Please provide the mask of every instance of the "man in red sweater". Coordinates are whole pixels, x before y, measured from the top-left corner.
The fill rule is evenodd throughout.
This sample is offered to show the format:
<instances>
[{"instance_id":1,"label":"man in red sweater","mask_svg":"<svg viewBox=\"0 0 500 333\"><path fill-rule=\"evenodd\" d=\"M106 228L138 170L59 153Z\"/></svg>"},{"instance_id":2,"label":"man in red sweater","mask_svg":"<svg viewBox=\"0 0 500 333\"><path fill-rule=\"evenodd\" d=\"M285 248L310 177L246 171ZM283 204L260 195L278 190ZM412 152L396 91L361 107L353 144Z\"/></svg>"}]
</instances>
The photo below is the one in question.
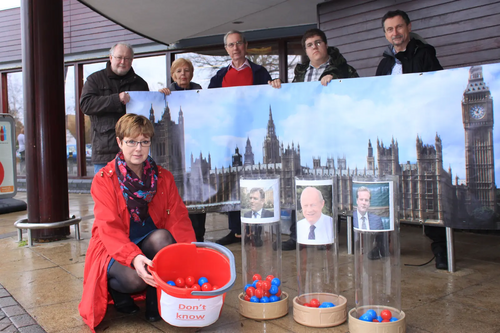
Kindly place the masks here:
<instances>
[{"instance_id":1,"label":"man in red sweater","mask_svg":"<svg viewBox=\"0 0 500 333\"><path fill-rule=\"evenodd\" d=\"M224 37L224 46L232 61L228 66L221 68L211 80L208 88L232 87L237 86L255 85L268 84L275 88L281 88L281 82L280 78L273 80L269 73L265 68L250 61L246 58L248 44L242 32L232 30L227 33ZM227 245L241 241L241 226L240 211L232 211L228 212L229 234L222 238L216 241L218 244Z\"/></svg>"}]
</instances>

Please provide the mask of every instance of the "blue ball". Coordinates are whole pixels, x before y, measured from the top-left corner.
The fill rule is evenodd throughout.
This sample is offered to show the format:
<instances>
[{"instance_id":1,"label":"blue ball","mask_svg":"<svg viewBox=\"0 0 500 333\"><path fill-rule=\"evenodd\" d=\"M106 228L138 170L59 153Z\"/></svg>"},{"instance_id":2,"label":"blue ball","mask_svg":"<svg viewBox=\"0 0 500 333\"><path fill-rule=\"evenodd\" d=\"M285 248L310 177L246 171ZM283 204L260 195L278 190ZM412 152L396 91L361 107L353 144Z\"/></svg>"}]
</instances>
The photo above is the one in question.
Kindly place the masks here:
<instances>
[{"instance_id":1,"label":"blue ball","mask_svg":"<svg viewBox=\"0 0 500 333\"><path fill-rule=\"evenodd\" d=\"M375 311L376 310L371 309L367 311L366 313L371 319L370 321L374 320L372 319L377 319L377 315Z\"/></svg>"},{"instance_id":2,"label":"blue ball","mask_svg":"<svg viewBox=\"0 0 500 333\"><path fill-rule=\"evenodd\" d=\"M368 315L366 313L362 315L359 319L363 321L372 322L372 318Z\"/></svg>"},{"instance_id":3,"label":"blue ball","mask_svg":"<svg viewBox=\"0 0 500 333\"><path fill-rule=\"evenodd\" d=\"M390 322L393 322L398 320L398 318L394 317L393 316L390 320Z\"/></svg>"},{"instance_id":4,"label":"blue ball","mask_svg":"<svg viewBox=\"0 0 500 333\"><path fill-rule=\"evenodd\" d=\"M198 283L201 287L203 284L208 282L208 279L205 277L200 277L198 281Z\"/></svg>"},{"instance_id":5,"label":"blue ball","mask_svg":"<svg viewBox=\"0 0 500 333\"><path fill-rule=\"evenodd\" d=\"M281 282L279 278L275 278L271 280L271 285L274 285L278 287L281 285Z\"/></svg>"},{"instance_id":6,"label":"blue ball","mask_svg":"<svg viewBox=\"0 0 500 333\"><path fill-rule=\"evenodd\" d=\"M377 320L381 323L383 320L384 319L380 316L377 316Z\"/></svg>"},{"instance_id":7,"label":"blue ball","mask_svg":"<svg viewBox=\"0 0 500 333\"><path fill-rule=\"evenodd\" d=\"M257 296L253 296L250 298L250 302L260 303L259 302L259 298Z\"/></svg>"},{"instance_id":8,"label":"blue ball","mask_svg":"<svg viewBox=\"0 0 500 333\"><path fill-rule=\"evenodd\" d=\"M278 286L274 285L272 285L269 290L269 293L272 295L274 295L279 292L279 290Z\"/></svg>"},{"instance_id":9,"label":"blue ball","mask_svg":"<svg viewBox=\"0 0 500 333\"><path fill-rule=\"evenodd\" d=\"M253 287L256 288L256 283L257 285L258 280L254 280L252 284Z\"/></svg>"},{"instance_id":10,"label":"blue ball","mask_svg":"<svg viewBox=\"0 0 500 333\"><path fill-rule=\"evenodd\" d=\"M273 295L269 297L269 301L271 302L275 302L280 301L280 297L276 296L277 295Z\"/></svg>"},{"instance_id":11,"label":"blue ball","mask_svg":"<svg viewBox=\"0 0 500 333\"><path fill-rule=\"evenodd\" d=\"M331 307L335 307L335 305L333 303L329 302L324 302L319 306L322 307L327 308Z\"/></svg>"},{"instance_id":12,"label":"blue ball","mask_svg":"<svg viewBox=\"0 0 500 333\"><path fill-rule=\"evenodd\" d=\"M168 285L172 286L176 286L175 282L170 280L170 281L167 282Z\"/></svg>"},{"instance_id":13,"label":"blue ball","mask_svg":"<svg viewBox=\"0 0 500 333\"><path fill-rule=\"evenodd\" d=\"M252 284L247 284L244 288L245 293L247 289L247 288L252 286Z\"/></svg>"},{"instance_id":14,"label":"blue ball","mask_svg":"<svg viewBox=\"0 0 500 333\"><path fill-rule=\"evenodd\" d=\"M270 299L269 301L269 297L265 296L264 296L260 299L260 303L269 303Z\"/></svg>"}]
</instances>

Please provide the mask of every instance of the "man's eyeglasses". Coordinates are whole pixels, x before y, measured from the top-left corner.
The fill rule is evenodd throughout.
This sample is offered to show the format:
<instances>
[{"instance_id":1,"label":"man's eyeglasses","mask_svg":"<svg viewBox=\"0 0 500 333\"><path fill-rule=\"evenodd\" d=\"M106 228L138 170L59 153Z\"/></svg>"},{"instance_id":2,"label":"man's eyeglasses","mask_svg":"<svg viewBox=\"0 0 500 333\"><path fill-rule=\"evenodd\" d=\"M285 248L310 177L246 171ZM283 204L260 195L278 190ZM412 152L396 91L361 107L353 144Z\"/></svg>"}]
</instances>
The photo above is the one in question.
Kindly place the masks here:
<instances>
[{"instance_id":1,"label":"man's eyeglasses","mask_svg":"<svg viewBox=\"0 0 500 333\"><path fill-rule=\"evenodd\" d=\"M239 46L243 44L245 44L241 41L237 41L239 42L235 42L226 44L226 47L230 48L234 48L235 46Z\"/></svg>"},{"instance_id":2,"label":"man's eyeglasses","mask_svg":"<svg viewBox=\"0 0 500 333\"><path fill-rule=\"evenodd\" d=\"M320 47L318 46L322 45L323 41L321 40L317 40L311 43L308 43L305 45L307 50L308 49L315 47L313 46Z\"/></svg>"},{"instance_id":3,"label":"man's eyeglasses","mask_svg":"<svg viewBox=\"0 0 500 333\"><path fill-rule=\"evenodd\" d=\"M131 140L127 140L129 141L124 141L127 146L130 147L136 147L139 143L141 146L142 147L149 147L151 145L151 141L149 140L139 141Z\"/></svg>"},{"instance_id":4,"label":"man's eyeglasses","mask_svg":"<svg viewBox=\"0 0 500 333\"><path fill-rule=\"evenodd\" d=\"M132 58L125 57L113 56L113 58L114 58L121 62L121 61L130 62L134 59Z\"/></svg>"}]
</instances>

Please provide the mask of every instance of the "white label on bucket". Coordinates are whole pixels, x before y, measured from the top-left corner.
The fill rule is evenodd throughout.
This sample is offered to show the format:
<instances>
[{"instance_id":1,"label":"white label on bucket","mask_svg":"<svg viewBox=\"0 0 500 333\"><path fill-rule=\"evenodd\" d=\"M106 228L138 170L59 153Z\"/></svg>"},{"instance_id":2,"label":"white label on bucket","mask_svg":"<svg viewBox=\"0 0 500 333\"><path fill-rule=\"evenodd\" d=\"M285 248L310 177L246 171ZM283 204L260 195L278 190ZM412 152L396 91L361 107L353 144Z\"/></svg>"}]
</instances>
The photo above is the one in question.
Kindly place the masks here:
<instances>
[{"instance_id":1,"label":"white label on bucket","mask_svg":"<svg viewBox=\"0 0 500 333\"><path fill-rule=\"evenodd\" d=\"M204 327L212 324L218 319L223 303L223 295L216 296L211 298L177 298L165 293L162 289L161 294L160 303L161 317L168 323L174 326L183 327Z\"/></svg>"}]
</instances>

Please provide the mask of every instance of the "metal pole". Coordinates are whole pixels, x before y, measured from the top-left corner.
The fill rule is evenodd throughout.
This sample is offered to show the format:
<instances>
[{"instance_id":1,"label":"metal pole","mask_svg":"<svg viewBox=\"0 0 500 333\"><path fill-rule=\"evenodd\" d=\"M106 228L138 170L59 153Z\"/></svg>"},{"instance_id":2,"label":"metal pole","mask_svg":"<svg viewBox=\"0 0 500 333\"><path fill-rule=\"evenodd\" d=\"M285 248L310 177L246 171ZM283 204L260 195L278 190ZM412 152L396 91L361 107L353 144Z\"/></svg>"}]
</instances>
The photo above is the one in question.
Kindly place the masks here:
<instances>
[{"instance_id":1,"label":"metal pole","mask_svg":"<svg viewBox=\"0 0 500 333\"><path fill-rule=\"evenodd\" d=\"M446 227L447 248L448 266L448 271L452 273L455 272L455 265L454 248L454 244L453 229L449 227Z\"/></svg>"},{"instance_id":2,"label":"metal pole","mask_svg":"<svg viewBox=\"0 0 500 333\"><path fill-rule=\"evenodd\" d=\"M353 254L353 220L352 216L347 216L347 253L349 254Z\"/></svg>"}]
</instances>

